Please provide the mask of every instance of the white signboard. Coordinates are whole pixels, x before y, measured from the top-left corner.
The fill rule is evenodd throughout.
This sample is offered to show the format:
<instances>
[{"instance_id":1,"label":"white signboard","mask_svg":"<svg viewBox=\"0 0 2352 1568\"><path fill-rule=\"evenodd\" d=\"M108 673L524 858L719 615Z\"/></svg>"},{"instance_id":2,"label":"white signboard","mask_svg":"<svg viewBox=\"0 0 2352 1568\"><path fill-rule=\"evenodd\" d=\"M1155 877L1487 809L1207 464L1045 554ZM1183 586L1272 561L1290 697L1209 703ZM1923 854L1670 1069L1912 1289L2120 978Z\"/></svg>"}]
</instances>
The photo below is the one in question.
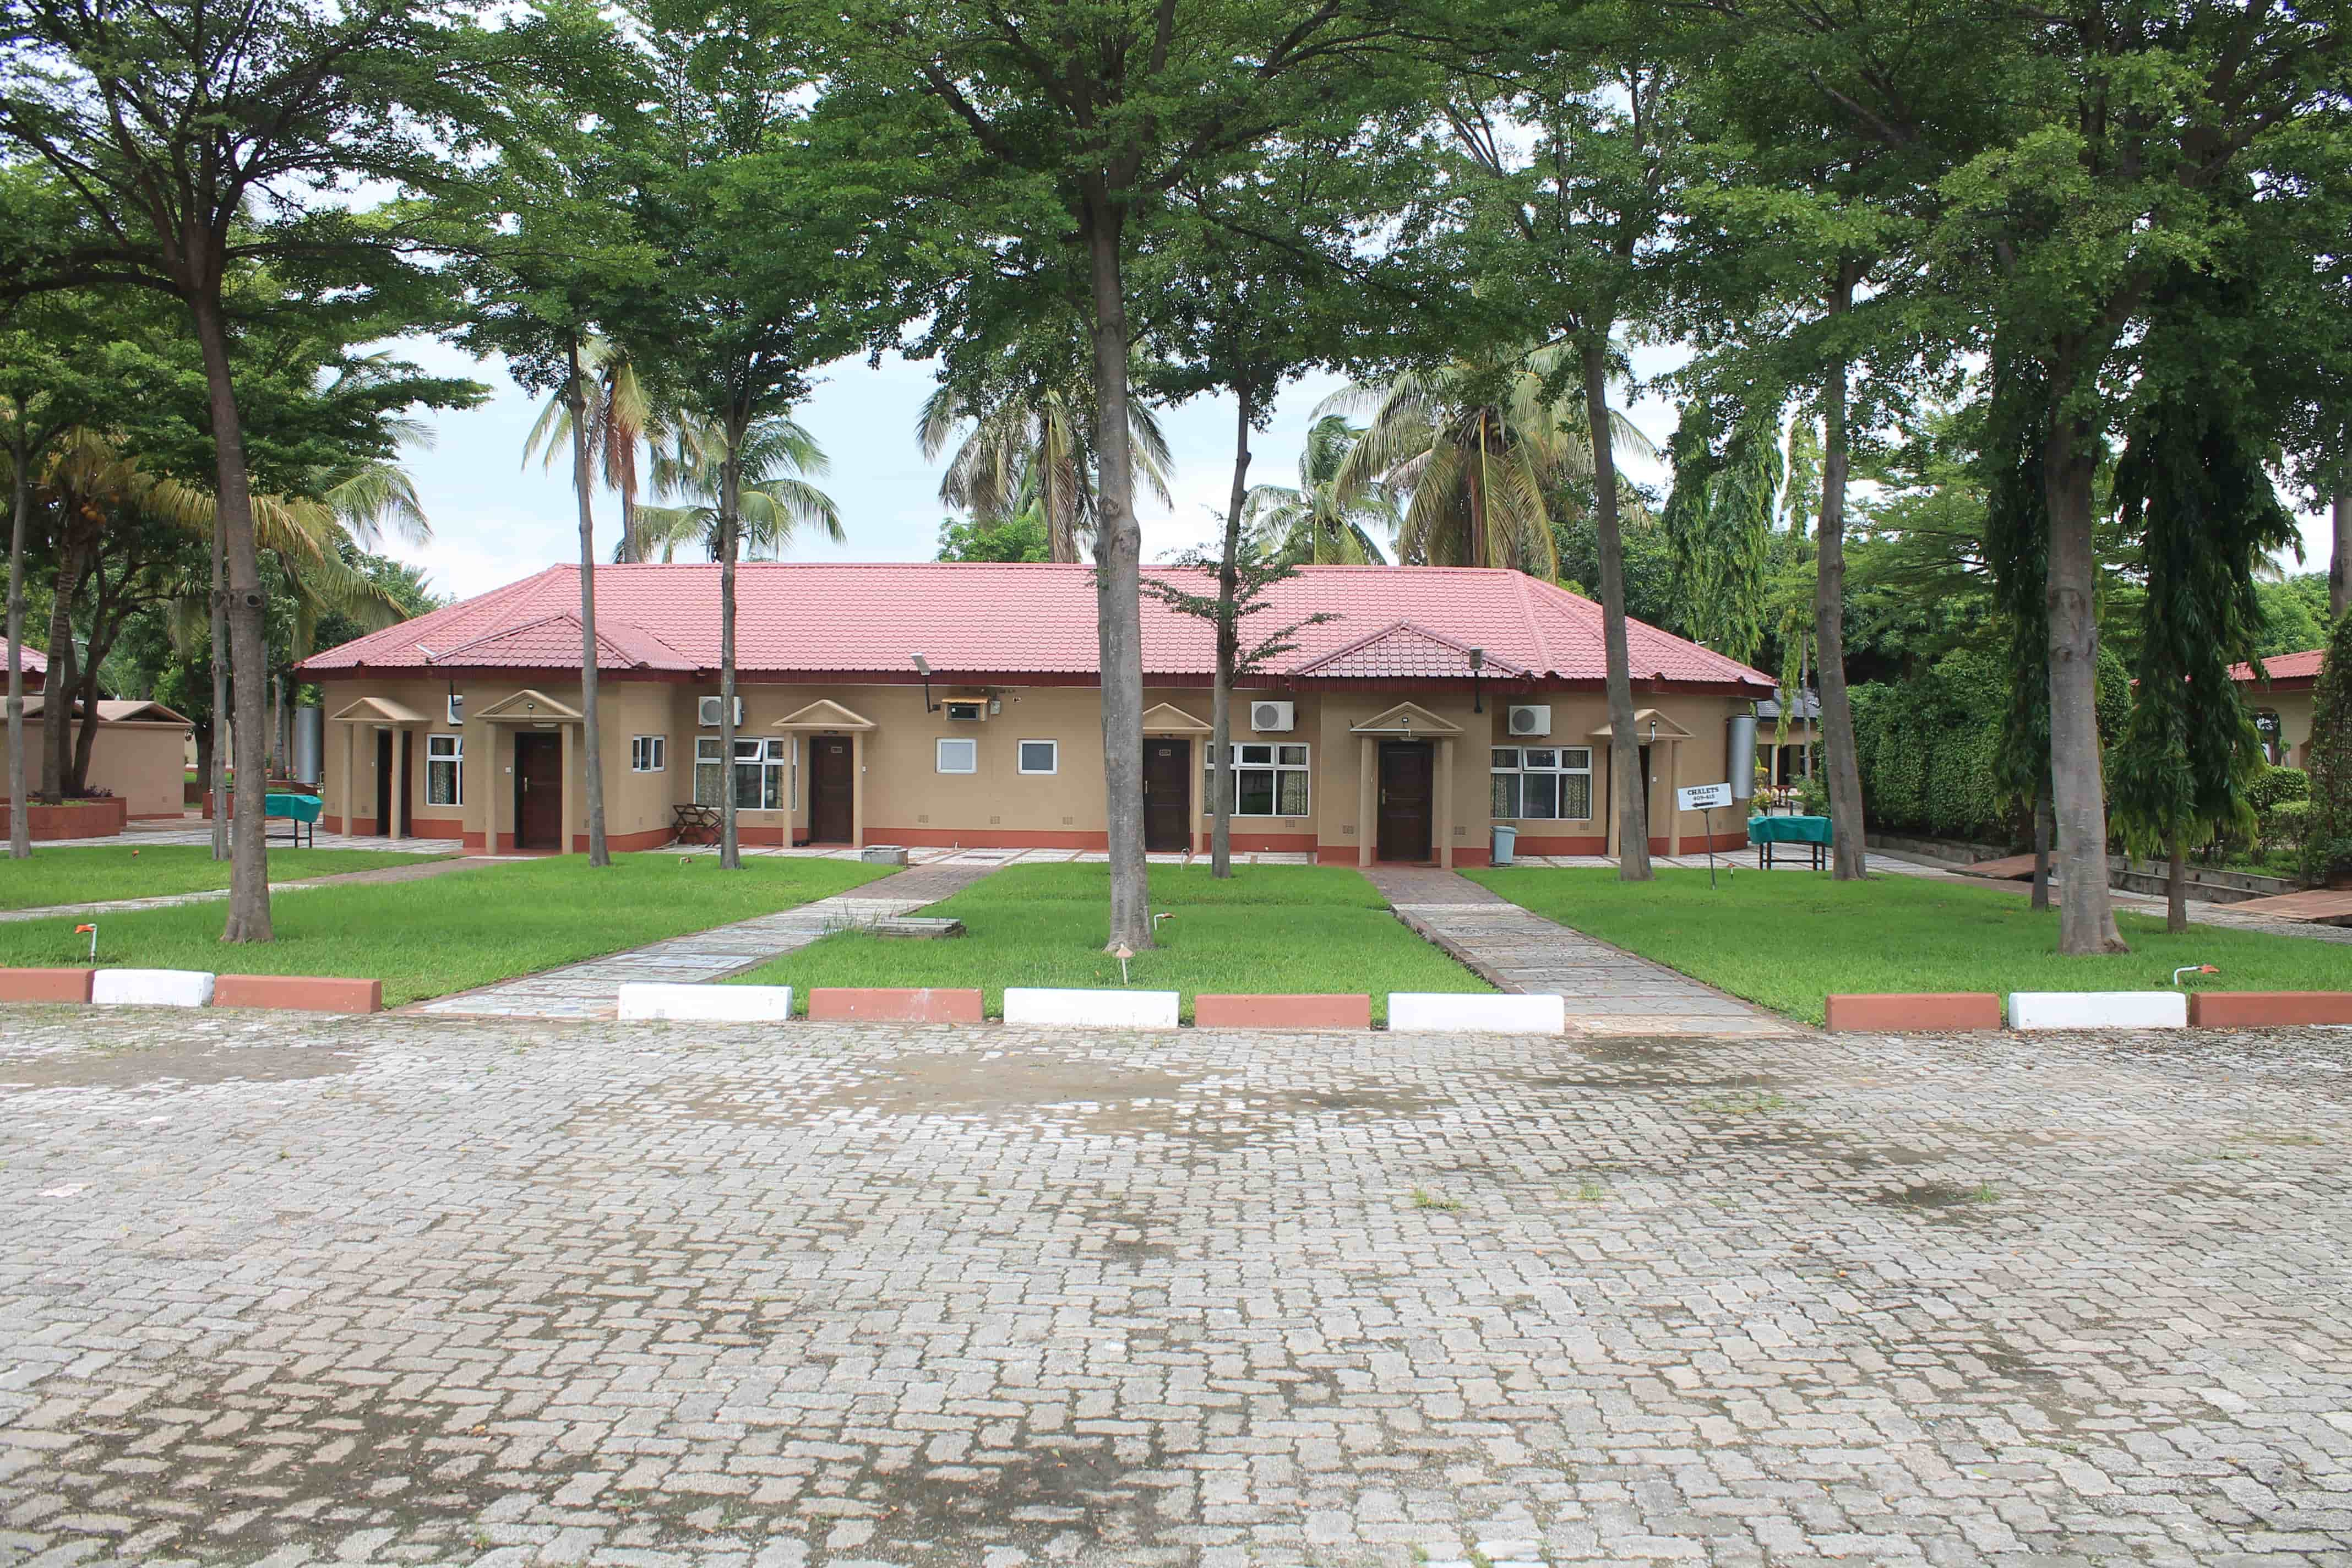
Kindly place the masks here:
<instances>
[{"instance_id":1,"label":"white signboard","mask_svg":"<svg viewBox=\"0 0 2352 1568\"><path fill-rule=\"evenodd\" d=\"M1729 807L1732 803L1731 786L1727 782L1681 788L1675 791L1677 809L1686 811Z\"/></svg>"}]
</instances>

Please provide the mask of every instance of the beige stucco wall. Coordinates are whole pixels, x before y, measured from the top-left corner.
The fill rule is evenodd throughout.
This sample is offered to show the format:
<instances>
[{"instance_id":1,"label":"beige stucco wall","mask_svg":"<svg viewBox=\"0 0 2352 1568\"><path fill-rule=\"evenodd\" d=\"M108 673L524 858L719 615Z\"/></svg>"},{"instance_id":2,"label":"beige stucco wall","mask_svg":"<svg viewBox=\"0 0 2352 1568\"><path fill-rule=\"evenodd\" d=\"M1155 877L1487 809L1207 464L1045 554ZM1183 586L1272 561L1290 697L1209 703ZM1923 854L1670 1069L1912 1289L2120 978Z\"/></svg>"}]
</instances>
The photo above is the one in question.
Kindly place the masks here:
<instances>
[{"instance_id":1,"label":"beige stucco wall","mask_svg":"<svg viewBox=\"0 0 2352 1568\"><path fill-rule=\"evenodd\" d=\"M926 710L920 685L745 685L741 736L770 738L778 721L827 700L874 724L856 734L856 828L861 843L1098 847L1105 830L1098 691L1093 686L994 688L1000 710L976 724ZM1408 700L1451 729L1450 821L1435 825L1433 843L1467 865L1483 863L1489 845L1491 745L1516 743L1505 728L1511 695L1489 690L1481 714L1468 694L1380 689L1255 694L1295 703L1296 727L1286 734L1255 734L1248 725L1248 691L1235 697L1234 740L1309 745L1312 777L1306 816L1235 818L1235 843L1244 848L1318 850L1324 859L1354 862L1374 825L1363 819L1365 752L1353 728ZM514 726L480 717L527 685L514 679L459 681L466 702L464 803L455 809L427 802L425 736L454 732L446 717L448 681L336 680L326 686L325 795L330 821L342 818L347 754L360 826L374 826L374 727L331 721L360 697L383 697L421 715L407 751L418 835L503 845L513 831ZM670 839L674 805L691 800L697 737L697 699L716 689L706 684L605 679L599 686L608 830L617 848L654 847ZM1664 742L1658 747L1653 805L1654 842L1665 848L1679 827L1686 849L1698 847L1702 816L1663 816L1673 785L1722 781L1726 721L1748 699L1671 695L1636 700L1691 731L1675 775ZM1553 705L1552 744L1595 747L1594 819L1519 824L1526 853L1598 852L1608 832L1606 743L1589 733L1606 721L1601 694L1552 692L1533 699ZM740 812L745 841L768 844L806 839L811 799L809 734L793 731L788 810ZM1212 703L1205 689L1147 689L1144 700L1207 724ZM1204 836L1206 733L1190 734L1189 813L1197 834ZM584 841L587 816L578 724L568 722L573 753L568 813L575 843ZM976 742L977 772L940 774L935 742L950 736ZM655 773L631 771L631 738L643 733L667 736L666 768ZM1018 773L1018 742L1056 742L1058 771L1045 775ZM932 701L987 698L982 688L943 680L933 683ZM579 686L534 681L530 688L569 708L580 704ZM1717 813L1718 835L1738 830L1737 812Z\"/></svg>"},{"instance_id":2,"label":"beige stucco wall","mask_svg":"<svg viewBox=\"0 0 2352 1568\"><path fill-rule=\"evenodd\" d=\"M177 817L185 810L184 750L188 731L184 724L136 722L100 724L94 742L87 781L89 786L124 799L131 817ZM44 733L37 715L26 721L27 787L37 793L47 753ZM5 726L0 726L0 789L5 789L9 753ZM80 724L72 726L77 744Z\"/></svg>"},{"instance_id":3,"label":"beige stucco wall","mask_svg":"<svg viewBox=\"0 0 2352 1568\"><path fill-rule=\"evenodd\" d=\"M2281 764L2299 768L2307 767L2315 710L2315 693L2309 688L2293 690L2265 690L2257 684L2240 688L2249 708L2258 711L2267 710L2277 713L2280 720Z\"/></svg>"}]
</instances>

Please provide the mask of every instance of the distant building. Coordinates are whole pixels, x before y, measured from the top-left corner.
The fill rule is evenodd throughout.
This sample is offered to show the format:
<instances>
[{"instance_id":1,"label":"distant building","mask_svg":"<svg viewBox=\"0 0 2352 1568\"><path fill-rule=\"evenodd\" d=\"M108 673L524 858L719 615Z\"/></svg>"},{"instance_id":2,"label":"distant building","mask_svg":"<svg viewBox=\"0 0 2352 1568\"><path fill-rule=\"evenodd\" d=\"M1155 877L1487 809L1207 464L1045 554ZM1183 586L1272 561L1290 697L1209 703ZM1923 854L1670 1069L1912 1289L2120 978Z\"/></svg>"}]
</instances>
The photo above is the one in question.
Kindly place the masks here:
<instances>
[{"instance_id":1,"label":"distant building","mask_svg":"<svg viewBox=\"0 0 2352 1568\"><path fill-rule=\"evenodd\" d=\"M1769 783L1775 786L1790 785L1806 774L1805 759L1806 748L1818 745L1820 739L1820 702L1817 691L1809 689L1798 692L1790 702L1787 741L1781 743L1778 739L1782 705L1780 693L1756 702L1758 755L1769 765Z\"/></svg>"},{"instance_id":2,"label":"distant building","mask_svg":"<svg viewBox=\"0 0 2352 1568\"><path fill-rule=\"evenodd\" d=\"M2314 690L2324 650L2314 649L2270 657L2261 661L2268 679L2256 676L2251 665L2242 662L2231 668L2231 679L2241 686L2241 696L2254 711L2267 756L2273 764L2301 768L2307 764L2314 713Z\"/></svg>"}]
</instances>

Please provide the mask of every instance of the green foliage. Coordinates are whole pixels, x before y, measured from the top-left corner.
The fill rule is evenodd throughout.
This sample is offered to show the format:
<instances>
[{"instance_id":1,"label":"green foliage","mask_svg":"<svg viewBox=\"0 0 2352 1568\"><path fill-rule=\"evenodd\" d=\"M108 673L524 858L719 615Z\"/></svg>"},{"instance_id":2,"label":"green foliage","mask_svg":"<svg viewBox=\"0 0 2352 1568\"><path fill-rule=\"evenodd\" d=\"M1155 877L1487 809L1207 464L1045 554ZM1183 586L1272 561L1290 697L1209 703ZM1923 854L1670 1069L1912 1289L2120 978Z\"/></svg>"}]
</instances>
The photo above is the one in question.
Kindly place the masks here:
<instances>
[{"instance_id":1,"label":"green foliage","mask_svg":"<svg viewBox=\"0 0 2352 1568\"><path fill-rule=\"evenodd\" d=\"M2256 649L2256 657L2266 658L2319 648L2326 643L2329 615L2327 581L2324 574L2307 573L2255 584L2254 591L2261 608L2262 628Z\"/></svg>"},{"instance_id":2,"label":"green foliage","mask_svg":"<svg viewBox=\"0 0 2352 1568\"><path fill-rule=\"evenodd\" d=\"M1713 416L1704 397L1686 402L1674 444L1675 483L1662 520L1673 551L1673 595L1681 621L1695 639L1743 662L1754 660L1763 642L1769 563L1778 496L1785 470L1779 433L1780 397L1759 391L1737 415L1718 449L1709 436Z\"/></svg>"},{"instance_id":3,"label":"green foliage","mask_svg":"<svg viewBox=\"0 0 2352 1568\"><path fill-rule=\"evenodd\" d=\"M998 521L976 518L968 521L942 520L935 559L945 562L1040 563L1051 559L1046 523L1036 509L1031 508Z\"/></svg>"},{"instance_id":4,"label":"green foliage","mask_svg":"<svg viewBox=\"0 0 2352 1568\"><path fill-rule=\"evenodd\" d=\"M2255 773L2247 785L2245 793L2248 805L2257 811L2267 812L2283 804L2307 801L2311 794L2309 775L2303 770L2291 767L2266 765Z\"/></svg>"},{"instance_id":5,"label":"green foliage","mask_svg":"<svg viewBox=\"0 0 2352 1568\"><path fill-rule=\"evenodd\" d=\"M2306 760L2310 808L2303 848L2305 875L2314 880L2324 880L2352 868L2352 613L2337 618L2327 645L2315 688L2313 730Z\"/></svg>"}]
</instances>

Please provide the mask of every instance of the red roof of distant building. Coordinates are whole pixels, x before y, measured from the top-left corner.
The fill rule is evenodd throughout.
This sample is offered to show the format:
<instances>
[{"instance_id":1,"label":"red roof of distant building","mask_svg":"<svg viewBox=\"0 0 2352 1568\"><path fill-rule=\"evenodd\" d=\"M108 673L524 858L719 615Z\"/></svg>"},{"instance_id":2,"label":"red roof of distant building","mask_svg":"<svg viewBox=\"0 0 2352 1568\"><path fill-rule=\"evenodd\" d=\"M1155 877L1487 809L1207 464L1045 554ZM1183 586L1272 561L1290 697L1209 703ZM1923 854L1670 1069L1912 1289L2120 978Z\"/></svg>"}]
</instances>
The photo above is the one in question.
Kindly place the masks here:
<instances>
[{"instance_id":1,"label":"red roof of distant building","mask_svg":"<svg viewBox=\"0 0 2352 1568\"><path fill-rule=\"evenodd\" d=\"M20 668L26 677L45 676L47 664L45 651L25 643L19 647ZM5 663L0 663L0 680L5 680ZM5 650L0 650L0 659L5 659Z\"/></svg>"},{"instance_id":2,"label":"red roof of distant building","mask_svg":"<svg viewBox=\"0 0 2352 1568\"><path fill-rule=\"evenodd\" d=\"M2311 685L2316 679L2325 649L2313 649L2269 657L2261 661L2268 679L2268 688L2275 689L2290 689ZM2231 668L2230 676L2233 682L2263 684L2249 663L2240 663Z\"/></svg>"},{"instance_id":3,"label":"red roof of distant building","mask_svg":"<svg viewBox=\"0 0 2352 1568\"><path fill-rule=\"evenodd\" d=\"M911 656L921 653L939 676L1094 679L1098 668L1093 569L1084 564L745 563L738 570L738 668L751 678L914 677ZM1589 600L1507 569L1311 566L1272 586L1250 626L1261 634L1323 614L1334 618L1301 627L1259 683L1328 679L1466 679L1468 648L1483 647L1490 678L1599 685L1606 672L1599 607ZM300 668L314 678L368 671L440 674L465 668L576 669L579 662L578 567L564 565L314 656ZM702 563L601 565L595 574L601 672L712 672L719 664L719 567ZM1719 654L1638 622L1627 623L1632 672L1636 681L1772 690L1771 678ZM1210 626L1147 595L1141 607L1146 676L1187 681L1213 676L1215 662Z\"/></svg>"}]
</instances>

